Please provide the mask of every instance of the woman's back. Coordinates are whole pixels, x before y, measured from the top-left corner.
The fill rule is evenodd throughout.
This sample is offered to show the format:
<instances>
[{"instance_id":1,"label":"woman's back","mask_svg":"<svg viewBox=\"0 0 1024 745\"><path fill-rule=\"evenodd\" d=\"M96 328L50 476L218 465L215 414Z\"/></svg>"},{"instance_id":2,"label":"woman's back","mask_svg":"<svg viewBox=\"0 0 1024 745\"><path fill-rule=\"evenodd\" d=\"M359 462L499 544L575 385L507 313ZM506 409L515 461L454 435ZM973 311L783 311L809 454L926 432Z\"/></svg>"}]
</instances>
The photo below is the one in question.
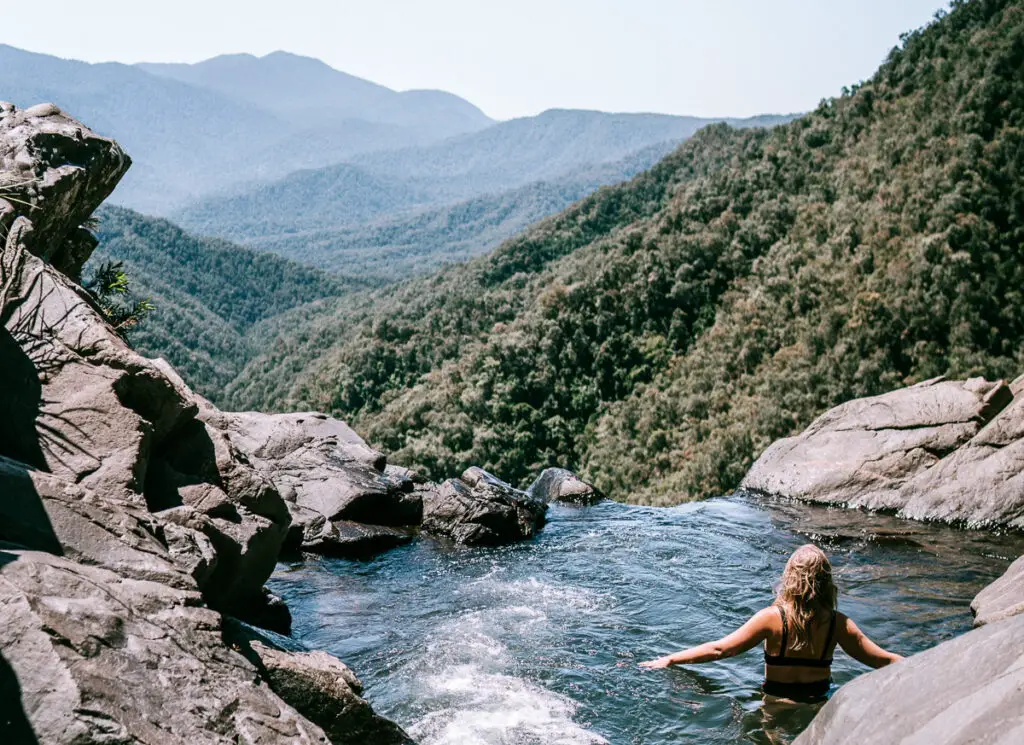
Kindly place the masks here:
<instances>
[{"instance_id":1,"label":"woman's back","mask_svg":"<svg viewBox=\"0 0 1024 745\"><path fill-rule=\"evenodd\" d=\"M783 682L814 682L830 678L831 664L836 643L837 611L818 613L808 625L805 643L797 649L797 640L783 607L773 605L777 618L770 635L765 641L765 679Z\"/></svg>"}]
</instances>

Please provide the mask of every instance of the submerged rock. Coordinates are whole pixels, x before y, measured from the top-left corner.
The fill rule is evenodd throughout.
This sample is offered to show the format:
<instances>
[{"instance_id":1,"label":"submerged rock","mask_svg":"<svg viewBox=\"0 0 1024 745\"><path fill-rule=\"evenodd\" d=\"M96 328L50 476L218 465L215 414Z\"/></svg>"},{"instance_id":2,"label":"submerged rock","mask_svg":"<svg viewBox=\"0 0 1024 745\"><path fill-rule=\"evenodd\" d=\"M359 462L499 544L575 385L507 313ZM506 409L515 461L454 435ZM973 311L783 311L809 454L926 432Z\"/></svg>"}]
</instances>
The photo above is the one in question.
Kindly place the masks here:
<instances>
[{"instance_id":1,"label":"submerged rock","mask_svg":"<svg viewBox=\"0 0 1024 745\"><path fill-rule=\"evenodd\" d=\"M1014 399L1010 385L976 379L960 382L936 379L880 396L850 401L823 414L800 435L775 442L762 454L742 482L743 488L810 501L897 511L905 517L1024 527L1024 491L1020 482L1024 459L1024 405Z\"/></svg>"},{"instance_id":2,"label":"submerged rock","mask_svg":"<svg viewBox=\"0 0 1024 745\"><path fill-rule=\"evenodd\" d=\"M861 676L841 688L816 716L806 731L797 738L793 745L861 745L865 743L926 743L930 745L964 745L983 742L993 745L1010 745L1021 742L1024 735L1024 614L990 624L885 668Z\"/></svg>"},{"instance_id":3,"label":"submerged rock","mask_svg":"<svg viewBox=\"0 0 1024 745\"><path fill-rule=\"evenodd\" d=\"M974 599L971 605L971 609L975 616L975 626L981 626L1024 613L1024 557L1019 557L1001 577L984 588Z\"/></svg>"},{"instance_id":4,"label":"submerged rock","mask_svg":"<svg viewBox=\"0 0 1024 745\"><path fill-rule=\"evenodd\" d=\"M517 489L477 467L471 467L458 479L449 479L436 488L425 489L423 496L423 530L465 545L498 545L534 537L544 524L547 506L545 502Z\"/></svg>"},{"instance_id":5,"label":"submerged rock","mask_svg":"<svg viewBox=\"0 0 1024 745\"><path fill-rule=\"evenodd\" d=\"M526 492L532 496L545 502L558 501L586 505L593 504L604 499L604 495L593 485L581 479L575 474L567 469L555 468L549 468L544 470Z\"/></svg>"}]
</instances>

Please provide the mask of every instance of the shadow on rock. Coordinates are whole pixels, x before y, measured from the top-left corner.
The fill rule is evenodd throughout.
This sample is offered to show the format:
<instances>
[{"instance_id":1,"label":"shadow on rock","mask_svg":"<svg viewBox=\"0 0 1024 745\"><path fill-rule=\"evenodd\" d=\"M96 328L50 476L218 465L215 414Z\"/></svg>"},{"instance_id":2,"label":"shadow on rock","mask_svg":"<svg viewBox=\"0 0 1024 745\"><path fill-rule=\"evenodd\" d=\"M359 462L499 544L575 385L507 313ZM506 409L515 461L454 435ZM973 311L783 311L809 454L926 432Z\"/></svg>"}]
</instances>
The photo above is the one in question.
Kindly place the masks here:
<instances>
[{"instance_id":1,"label":"shadow on rock","mask_svg":"<svg viewBox=\"0 0 1024 745\"><path fill-rule=\"evenodd\" d=\"M0 742L16 745L38 745L39 742L34 733L23 707L21 687L14 671L4 657L0 653ZM0 565L14 559L12 555L0 551Z\"/></svg>"}]
</instances>

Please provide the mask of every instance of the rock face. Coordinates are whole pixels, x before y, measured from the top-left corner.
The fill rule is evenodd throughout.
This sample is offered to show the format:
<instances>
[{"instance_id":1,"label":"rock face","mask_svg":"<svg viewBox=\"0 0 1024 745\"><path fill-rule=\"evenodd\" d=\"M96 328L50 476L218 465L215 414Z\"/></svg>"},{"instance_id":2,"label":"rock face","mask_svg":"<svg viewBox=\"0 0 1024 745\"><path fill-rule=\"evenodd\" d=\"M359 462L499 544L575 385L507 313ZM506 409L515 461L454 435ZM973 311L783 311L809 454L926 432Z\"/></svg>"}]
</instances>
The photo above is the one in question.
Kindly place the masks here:
<instances>
[{"instance_id":1,"label":"rock face","mask_svg":"<svg viewBox=\"0 0 1024 745\"><path fill-rule=\"evenodd\" d=\"M930 745L964 745L983 742L989 745L1011 745L1024 740L1024 614L992 623L898 663L862 676L842 687L817 715L807 730L797 738L794 745L860 745L864 743L926 743Z\"/></svg>"},{"instance_id":2,"label":"rock face","mask_svg":"<svg viewBox=\"0 0 1024 745\"><path fill-rule=\"evenodd\" d=\"M975 616L975 626L981 626L1024 613L1024 557L1019 557L1008 569L1004 575L986 587L976 596L971 605L971 609Z\"/></svg>"},{"instance_id":3,"label":"rock face","mask_svg":"<svg viewBox=\"0 0 1024 745\"><path fill-rule=\"evenodd\" d=\"M362 697L362 685L351 669L332 656L323 652L286 649L267 635L236 625L229 630L228 637L259 670L274 691L324 730L334 745L411 745L413 741L400 727L374 713L369 704Z\"/></svg>"},{"instance_id":4,"label":"rock face","mask_svg":"<svg viewBox=\"0 0 1024 745\"><path fill-rule=\"evenodd\" d=\"M0 573L0 743L249 743L408 742L392 738L397 727L375 716L353 689L322 684L313 707L309 693L281 681L294 679L293 669L331 669L342 664L324 654L311 659L277 649L273 665L250 661L223 642L223 613L286 630L290 622L286 606L263 588L292 530L290 508L318 491L300 477L314 450L322 460L315 481L324 484L328 462L361 482L336 496L339 516L371 514L385 522L419 515L412 478L391 470L341 423L311 414L260 419L261 415L223 415L189 390L171 370L136 354L105 321L89 295L73 282L95 243L81 225L121 178L130 161L118 147L46 104L22 112L0 102ZM290 698L327 724L330 734L284 700ZM278 482L292 501L283 500Z\"/></svg>"},{"instance_id":5,"label":"rock face","mask_svg":"<svg viewBox=\"0 0 1024 745\"><path fill-rule=\"evenodd\" d=\"M378 526L418 526L422 518L422 501L415 489L417 477L404 469L387 468L385 455L372 449L345 423L317 413L267 415L258 413L223 413L207 405L200 414L203 419L227 434L234 446L244 453L257 470L273 483L283 496L295 520L302 528L300 543L302 550L346 556L353 545L352 532L344 530L344 523L361 523ZM384 530L379 534L398 536L400 532ZM343 524L341 530L334 523ZM389 546L395 542L383 541Z\"/></svg>"},{"instance_id":6,"label":"rock face","mask_svg":"<svg viewBox=\"0 0 1024 745\"><path fill-rule=\"evenodd\" d=\"M225 647L221 638L221 619L218 613L201 607L200 594L145 580L129 579L101 568L86 566L44 553L24 551L0 551L0 607L4 607L4 622L0 627L0 672L4 693L0 723L0 742L55 745L86 743L173 743L183 745L238 743L329 743L325 733L276 696L251 663Z\"/></svg>"},{"instance_id":7,"label":"rock face","mask_svg":"<svg viewBox=\"0 0 1024 745\"><path fill-rule=\"evenodd\" d=\"M31 252L48 262L61 272L75 278L95 246L95 240L81 225L113 190L130 166L131 160L113 141L99 137L51 104L42 104L20 111L8 103L0 102L0 198L8 197L12 199L0 201L0 235L12 229L22 234L21 240ZM14 226L22 207L30 210L31 221Z\"/></svg>"},{"instance_id":8,"label":"rock face","mask_svg":"<svg viewBox=\"0 0 1024 745\"><path fill-rule=\"evenodd\" d=\"M937 379L877 397L851 401L825 413L800 435L775 442L758 460L742 482L743 488L817 502L897 511L903 516L918 519L935 519L979 525L1024 526L1024 405L1005 383L973 379L962 383Z\"/></svg>"},{"instance_id":9,"label":"rock face","mask_svg":"<svg viewBox=\"0 0 1024 745\"><path fill-rule=\"evenodd\" d=\"M533 537L544 524L547 504L515 488L479 468L474 467L467 470L460 479L447 480L435 489L427 489L423 496L423 530L466 545L497 545Z\"/></svg>"},{"instance_id":10,"label":"rock face","mask_svg":"<svg viewBox=\"0 0 1024 745\"><path fill-rule=\"evenodd\" d=\"M577 475L565 469L557 468L548 468L542 472L527 491L529 495L546 503L556 501L585 505L593 504L604 499L604 495L593 485L580 479Z\"/></svg>"}]
</instances>

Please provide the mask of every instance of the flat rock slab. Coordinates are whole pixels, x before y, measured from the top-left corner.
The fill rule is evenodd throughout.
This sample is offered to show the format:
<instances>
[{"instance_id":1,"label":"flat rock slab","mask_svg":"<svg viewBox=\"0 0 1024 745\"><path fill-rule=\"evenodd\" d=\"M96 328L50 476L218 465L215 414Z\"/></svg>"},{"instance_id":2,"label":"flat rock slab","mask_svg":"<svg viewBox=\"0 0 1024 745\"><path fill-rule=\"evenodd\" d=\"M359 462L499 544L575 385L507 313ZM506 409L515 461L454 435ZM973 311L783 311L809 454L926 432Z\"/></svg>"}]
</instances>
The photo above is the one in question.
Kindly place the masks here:
<instances>
[{"instance_id":1,"label":"flat rock slab","mask_svg":"<svg viewBox=\"0 0 1024 745\"><path fill-rule=\"evenodd\" d=\"M333 544L330 548L330 554L335 556L357 558L371 556L411 542L415 536L415 529L373 525L346 521L335 521L333 525L337 535Z\"/></svg>"},{"instance_id":2,"label":"flat rock slab","mask_svg":"<svg viewBox=\"0 0 1024 745\"><path fill-rule=\"evenodd\" d=\"M843 686L817 715L806 731L797 738L793 745L863 745L867 743L898 743L928 745L1016 745L1024 741L1024 614L988 625L880 670L866 674Z\"/></svg>"},{"instance_id":3,"label":"flat rock slab","mask_svg":"<svg viewBox=\"0 0 1024 745\"><path fill-rule=\"evenodd\" d=\"M997 455L995 451L1020 442L1024 424L1009 385L976 379L961 382L936 379L880 396L850 401L823 414L801 434L777 441L762 454L742 482L742 488L814 502L897 511L906 517L968 522L974 524L1024 524L1024 492L1017 481L1023 462L1015 447Z\"/></svg>"},{"instance_id":4,"label":"flat rock slab","mask_svg":"<svg viewBox=\"0 0 1024 745\"><path fill-rule=\"evenodd\" d=\"M1024 395L1017 398L979 431L971 440L930 468L916 476L901 488L899 498L901 515L912 519L960 522L970 527L1007 526L1024 530Z\"/></svg>"}]
</instances>

